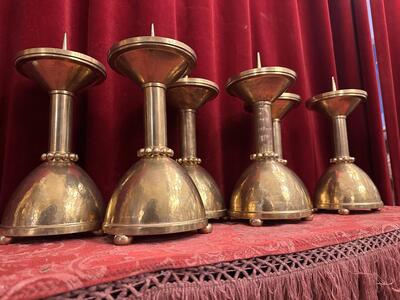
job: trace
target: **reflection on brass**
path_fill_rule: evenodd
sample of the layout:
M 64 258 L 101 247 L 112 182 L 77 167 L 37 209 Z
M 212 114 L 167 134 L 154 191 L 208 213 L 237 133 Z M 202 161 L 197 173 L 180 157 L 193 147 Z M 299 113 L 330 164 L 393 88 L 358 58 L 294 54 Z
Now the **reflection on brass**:
M 379 193 L 373 182 L 366 173 L 353 163 L 355 158 L 350 157 L 348 143 L 346 123 L 346 118 L 355 108 L 360 102 L 366 100 L 367 95 L 366 91 L 354 89 L 336 90 L 336 85 L 333 83 L 333 91 L 321 94 L 313 97 L 307 103 L 308 107 L 327 115 L 332 119 L 333 125 L 335 157 L 330 160 L 331 165 L 318 182 L 314 197 L 314 204 L 319 209 L 336 210 L 341 214 L 348 214 L 352 210 L 366 210 L 370 209 L 377 210 L 383 206 Z
M 167 102 L 180 110 L 181 144 L 181 151 L 182 157 L 177 160 L 185 168 L 198 189 L 206 211 L 206 215 L 208 219 L 215 218 L 219 218 L 224 216 L 226 212 L 224 201 L 218 188 L 214 180 L 208 172 L 200 166 L 201 159 L 197 158 L 196 139 L 196 111 L 208 101 L 217 96 L 219 90 L 217 85 L 209 80 L 198 78 L 183 78 L 168 87 L 167 94 Z
M 278 156 L 277 161 L 286 164 L 287 162 L 282 155 L 281 127 L 281 121 L 291 109 L 300 104 L 300 96 L 296 94 L 290 93 L 284 93 L 272 103 L 272 108 L 273 130 L 273 137 L 274 151 Z
M 86 55 L 66 49 L 66 36 L 64 36 L 63 49 L 53 48 L 33 48 L 22 51 L 17 54 L 15 64 L 18 71 L 25 76 L 39 83 L 44 89 L 49 90 L 51 100 L 49 152 L 42 155 L 43 163 L 34 170 L 22 181 L 6 206 L 0 225 L 0 244 L 10 242 L 9 237 L 39 236 L 56 235 L 98 230 L 101 226 L 101 222 L 104 215 L 103 201 L 99 191 L 86 172 L 74 163 L 78 158 L 77 154 L 71 153 L 72 99 L 75 93 L 81 90 L 104 80 L 106 75 L 104 66 L 98 61 Z
M 137 152 L 141 159 L 130 168 L 118 184 L 109 202 L 103 227 L 105 233 L 115 235 L 114 244 L 126 244 L 131 242 L 131 236 L 142 235 L 164 234 L 196 230 L 207 226 L 204 207 L 197 189 L 185 169 L 172 159 L 173 151 L 167 147 L 166 90 L 166 86 L 177 80 L 194 66 L 196 58 L 194 51 L 186 45 L 176 40 L 155 36 L 144 36 L 126 39 L 116 44 L 110 49 L 108 60 L 111 67 L 119 73 L 132 79 L 144 89 L 145 99 L 144 119 L 145 123 L 145 147 Z
M 273 137 L 271 107 L 273 101 L 281 95 L 292 83 L 296 78 L 296 72 L 283 67 L 262 67 L 258 59 L 257 67 L 243 72 L 228 81 L 226 87 L 227 91 L 232 95 L 242 99 L 252 106 L 251 110 L 254 115 L 254 133 L 256 152 L 250 156 L 252 163 L 242 175 L 236 184 L 231 199 L 230 217 L 240 219 L 249 219 L 252 226 L 262 226 L 262 219 L 303 219 L 309 217 L 312 213 L 312 205 L 307 191 L 301 180 L 287 167 L 277 161 L 277 155 L 273 149 Z

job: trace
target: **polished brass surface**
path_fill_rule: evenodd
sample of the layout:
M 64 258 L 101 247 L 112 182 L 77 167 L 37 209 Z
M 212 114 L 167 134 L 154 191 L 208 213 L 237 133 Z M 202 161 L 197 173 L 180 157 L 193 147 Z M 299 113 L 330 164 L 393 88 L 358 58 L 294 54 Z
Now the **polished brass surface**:
M 350 156 L 348 143 L 346 123 L 346 116 L 350 114 L 360 102 L 366 100 L 367 94 L 364 90 L 349 89 L 347 90 L 336 90 L 318 95 L 310 99 L 307 103 L 308 107 L 323 113 L 331 118 L 333 125 L 333 132 L 335 156 L 331 161 L 332 164 L 318 182 L 314 197 L 314 204 L 318 209 L 329 210 L 337 210 L 339 214 L 348 214 L 353 210 L 370 210 L 378 209 L 383 206 L 378 190 L 372 181 L 366 173 L 353 163 L 355 159 Z
M 277 156 L 273 148 L 273 136 L 271 106 L 274 100 L 278 98 L 292 83 L 296 77 L 296 73 L 289 69 L 278 67 L 272 67 L 262 68 L 258 61 L 258 68 L 242 72 L 237 76 L 227 81 L 226 90 L 232 95 L 238 96 L 252 106 L 251 110 L 254 114 L 254 135 L 256 152 L 250 156 L 252 163 L 241 176 L 235 186 L 231 199 L 231 207 L 229 213 L 231 218 L 248 219 L 251 226 L 262 226 L 262 219 L 302 219 L 312 215 L 312 204 L 306 188 L 300 179 L 289 169 L 277 161 Z
M 24 75 L 39 83 L 44 89 L 48 90 L 51 98 L 50 125 L 49 152 L 42 155 L 44 162 L 35 169 L 23 180 L 14 193 L 6 207 L 0 225 L 0 241 L 9 241 L 9 237 L 18 236 L 35 236 L 56 235 L 98 230 L 101 226 L 104 210 L 101 194 L 86 172 L 73 162 L 78 160 L 78 156 L 71 152 L 71 139 L 72 105 L 74 93 L 92 85 L 97 84 L 105 79 L 105 68 L 100 62 L 86 55 L 77 52 L 66 50 L 66 38 L 63 44 L 65 49 L 49 48 L 33 48 L 18 52 L 15 64 L 18 71 Z
M 195 230 L 207 226 L 207 221 L 205 217 L 204 207 L 192 181 L 185 170 L 175 161 L 167 157 L 160 156 L 151 158 L 142 158 L 131 168 L 121 180 L 113 194 L 109 203 L 103 227 L 104 233 L 126 235 L 144 235 L 163 234 Z
M 273 137 L 274 151 L 278 156 L 278 161 L 286 165 L 287 161 L 283 159 L 282 151 L 281 130 L 281 121 L 291 109 L 300 104 L 301 99 L 299 95 L 291 93 L 284 93 L 272 103 L 272 108 L 273 130 Z
M 108 206 L 103 228 L 105 233 L 115 235 L 114 244 L 125 244 L 131 241 L 131 236 L 142 235 L 164 234 L 195 230 L 206 227 L 207 221 L 203 204 L 198 191 L 185 169 L 172 159 L 173 151 L 167 147 L 167 129 L 165 89 L 170 84 L 189 71 L 194 66 L 196 58 L 194 51 L 186 45 L 178 41 L 166 38 L 151 36 L 146 36 L 126 39 L 114 45 L 109 52 L 108 61 L 112 68 L 121 74 L 130 78 L 144 88 L 145 100 L 144 118 L 145 124 L 145 147 L 138 151 L 138 155 L 141 159 L 132 166 L 121 180 L 114 192 Z
M 13 236 L 31 236 L 54 235 L 65 234 L 95 230 L 101 227 L 101 223 L 104 211 L 101 195 L 94 183 L 90 178 L 78 165 L 68 162 L 45 162 L 40 165 L 29 174 L 21 183 L 9 201 L 2 219 L 0 229 L 0 235 Z
M 179 80 L 175 83 L 169 86 L 167 93 L 167 102 L 180 110 L 180 124 L 181 132 L 180 136 L 181 142 L 181 157 L 177 161 L 182 164 L 188 172 L 191 178 L 195 184 L 203 202 L 206 212 L 207 219 L 223 217 L 226 213 L 225 203 L 215 181 L 207 171 L 200 166 L 201 159 L 197 158 L 196 139 L 196 110 L 207 102 L 216 97 L 218 93 L 218 86 L 214 83 L 208 80 L 199 78 L 184 78 Z
M 226 85 L 226 89 L 230 95 L 240 98 L 249 103 L 253 103 L 259 101 L 267 101 L 272 102 L 281 94 L 293 83 L 297 76 L 294 71 L 283 67 L 263 67 L 261 68 L 256 68 L 245 71 L 236 76 L 229 79 Z
M 231 200 L 230 216 L 235 218 L 248 219 L 300 219 L 309 216 L 312 212 L 312 205 L 306 189 L 304 185 L 295 173 L 282 164 L 274 160 L 257 160 L 250 165 L 241 176 L 236 184 Z
M 48 91 L 57 90 L 63 90 L 75 93 L 92 85 L 97 84 L 104 80 L 106 76 L 105 67 L 97 60 L 91 57 L 78 52 L 63 49 L 53 48 L 32 48 L 18 52 L 16 56 L 15 65 L 18 71 L 22 74 L 38 83 L 44 89 Z
M 190 71 L 194 67 L 196 59 L 196 54 L 190 47 L 183 43 L 169 38 L 154 36 L 143 36 L 125 39 L 113 45 L 109 52 L 108 61 L 111 67 L 119 73 L 130 78 L 141 85 L 151 82 L 160 83 L 167 85 L 175 81 Z

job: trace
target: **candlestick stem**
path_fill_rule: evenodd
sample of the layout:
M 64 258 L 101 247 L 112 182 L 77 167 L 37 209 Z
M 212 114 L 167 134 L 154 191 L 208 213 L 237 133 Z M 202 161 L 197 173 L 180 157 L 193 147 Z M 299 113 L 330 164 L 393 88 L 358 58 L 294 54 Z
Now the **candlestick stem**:
M 145 147 L 167 146 L 167 124 L 165 90 L 165 85 L 157 83 L 149 83 L 144 86 L 145 98 L 145 108 L 144 112 L 145 116 Z
M 71 133 L 72 111 L 72 98 L 73 94 L 69 92 L 61 90 L 50 91 L 51 101 L 50 126 L 49 152 L 56 153 L 69 153 L 71 149 Z
M 278 155 L 278 159 L 282 159 L 283 155 L 282 150 L 281 129 L 281 123 L 280 119 L 275 118 L 274 120 L 273 118 L 273 136 L 274 152 Z
M 257 153 L 273 153 L 273 133 L 272 129 L 271 108 L 271 102 L 267 101 L 260 101 L 253 104 L 254 110 L 254 123 L 255 141 L 256 145 L 255 145 Z
M 346 120 L 346 116 L 340 115 L 333 118 L 333 124 L 334 143 L 335 149 L 335 156 L 336 158 L 343 157 L 349 157 L 349 150 L 347 133 Z
M 195 158 L 197 154 L 196 143 L 196 111 L 193 109 L 181 109 L 180 112 L 181 144 L 182 158 Z

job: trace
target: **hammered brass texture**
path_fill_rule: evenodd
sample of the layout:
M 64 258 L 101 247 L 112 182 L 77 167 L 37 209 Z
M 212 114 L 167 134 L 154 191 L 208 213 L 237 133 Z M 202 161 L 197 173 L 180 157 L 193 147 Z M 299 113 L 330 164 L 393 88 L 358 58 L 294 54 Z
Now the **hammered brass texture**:
M 101 226 L 101 221 L 104 214 L 104 210 L 102 198 L 100 193 L 96 186 L 84 170 L 74 163 L 46 162 L 40 165 L 25 178 L 18 187 L 6 206 L 0 227 L 0 235 L 11 236 L 28 236 L 57 235 L 96 230 Z
M 327 92 L 313 97 L 307 101 L 307 107 L 314 109 L 318 111 L 327 115 L 332 118 L 336 116 L 348 116 L 357 106 L 361 101 L 365 100 L 367 96 L 367 92 L 362 90 L 354 89 L 346 89 L 344 90 L 340 90 Z
M 215 98 L 219 91 L 218 86 L 212 81 L 201 78 L 190 78 L 186 77 L 180 79 L 174 83 L 168 86 L 167 95 L 167 100 L 169 104 L 179 109 L 192 109 L 197 110 L 207 102 Z
M 106 79 L 105 67 L 98 61 L 91 57 L 81 53 L 73 51 L 54 48 L 32 48 L 18 52 L 16 56 L 15 66 L 20 73 L 38 83 L 44 89 L 48 91 L 55 90 L 63 90 L 74 93 L 93 85 L 98 84 Z
M 299 105 L 301 101 L 300 96 L 296 94 L 292 93 L 289 93 L 285 92 L 276 99 L 273 103 L 271 108 L 272 114 L 272 119 L 277 119 L 282 120 L 291 109 Z
M 383 205 L 378 191 L 374 184 L 366 173 L 356 165 L 351 163 L 337 163 L 331 165 L 323 176 L 319 180 L 315 194 L 315 204 L 317 208 L 322 209 L 337 210 L 335 209 L 345 208 L 350 210 L 375 209 L 382 207 Z
M 252 106 L 248 110 L 253 113 L 255 153 L 250 156 L 252 163 L 241 176 L 236 184 L 231 199 L 231 205 L 229 213 L 231 218 L 244 219 L 250 219 L 250 226 L 262 226 L 262 219 L 303 219 L 309 217 L 312 213 L 312 203 L 305 187 L 301 180 L 289 169 L 277 161 L 278 154 L 274 152 L 272 116 L 271 104 L 295 81 L 297 75 L 294 71 L 283 67 L 262 67 L 258 56 L 257 68 L 242 72 L 237 76 L 228 80 L 226 88 L 229 93 L 244 100 L 247 106 Z
M 245 171 L 241 176 L 236 184 L 231 199 L 230 216 L 234 218 L 249 219 L 298 219 L 308 217 L 312 212 L 312 206 L 311 201 L 305 186 L 295 173 L 283 165 L 273 160 L 263 160 L 259 161 L 254 161 Z
M 185 169 L 169 157 L 173 155 L 173 151 L 167 147 L 167 140 L 166 103 L 165 92 L 166 86 L 174 82 L 191 70 L 195 64 L 196 58 L 195 52 L 188 46 L 178 41 L 168 38 L 153 36 L 144 36 L 125 39 L 115 44 L 109 51 L 108 60 L 111 67 L 119 73 L 130 78 L 144 89 L 145 103 L 144 107 L 145 137 L 145 146 L 137 152 L 141 158 L 125 175 L 116 187 L 108 206 L 103 226 L 104 233 L 114 234 L 114 244 L 127 244 L 132 240 L 126 236 L 164 234 L 196 230 L 207 226 L 204 207 L 197 189 Z
M 206 211 L 206 217 L 209 219 L 213 219 L 222 217 L 226 215 L 226 210 L 224 200 L 218 188 L 216 183 L 209 173 L 205 169 L 199 165 L 192 165 L 184 165 L 184 167 L 193 181 L 200 195 Z
M 195 184 L 203 202 L 206 212 L 206 218 L 211 219 L 220 218 L 226 214 L 226 210 L 224 200 L 218 188 L 216 183 L 209 173 L 205 169 L 200 166 L 201 159 L 197 158 L 196 139 L 196 111 L 207 102 L 216 97 L 219 91 L 218 86 L 212 81 L 201 78 L 191 78 L 185 77 L 170 85 L 167 91 L 167 102 L 180 110 L 180 124 L 181 158 L 177 161 L 188 171 L 189 175 Z
M 195 66 L 196 56 L 195 52 L 190 47 L 183 43 L 173 39 L 155 36 L 142 36 L 125 39 L 113 45 L 109 52 L 108 59 L 110 66 L 120 74 L 128 77 L 136 82 L 140 85 L 151 82 L 160 83 L 167 85 L 175 81 L 185 74 Z
M 153 158 L 142 158 L 129 170 L 121 180 L 113 194 L 110 201 L 103 226 L 104 232 L 109 234 L 142 235 L 163 234 L 195 230 L 207 226 L 204 208 L 193 182 L 185 170 L 175 161 L 167 157 L 157 157 Z
M 273 101 L 289 87 L 294 81 L 297 75 L 293 70 L 282 67 L 264 67 L 262 68 L 256 68 L 244 71 L 238 75 L 229 79 L 226 85 L 226 91 L 233 96 L 239 97 L 250 104 L 259 101 Z
M 51 48 L 32 48 L 21 51 L 17 54 L 15 64 L 18 71 L 25 76 L 35 81 L 43 88 L 49 92 L 51 98 L 49 152 L 42 155 L 42 160 L 47 161 L 40 165 L 25 178 L 18 187 L 5 208 L 0 227 L 0 235 L 8 237 L 13 236 L 33 236 L 56 235 L 98 230 L 101 226 L 101 221 L 104 215 L 103 199 L 98 189 L 89 177 L 74 161 L 78 161 L 78 155 L 71 152 L 72 110 L 74 93 L 103 81 L 106 76 L 105 68 L 99 61 L 86 55 L 66 49 L 66 36 L 63 43 L 65 49 Z
M 332 122 L 334 146 L 334 156 L 331 160 L 332 165 L 328 169 L 322 176 L 318 182 L 314 196 L 314 205 L 319 209 L 332 210 L 336 210 L 341 214 L 347 214 L 354 210 L 365 210 L 378 209 L 383 206 L 383 202 L 375 185 L 366 173 L 353 163 L 354 159 L 349 153 L 346 118 L 356 107 L 362 101 L 366 100 L 367 94 L 365 91 L 356 89 L 347 89 L 343 90 L 335 90 L 315 96 L 307 101 L 307 106 L 330 117 Z

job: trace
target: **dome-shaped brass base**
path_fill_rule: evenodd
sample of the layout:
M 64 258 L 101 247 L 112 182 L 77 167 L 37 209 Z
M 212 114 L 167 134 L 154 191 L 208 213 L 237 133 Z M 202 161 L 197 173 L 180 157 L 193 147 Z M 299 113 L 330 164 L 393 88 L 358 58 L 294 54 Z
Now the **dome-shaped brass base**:
M 82 168 L 72 162 L 45 162 L 32 171 L 22 182 L 17 189 L 6 207 L 0 226 L 0 235 L 9 236 L 42 236 L 66 234 L 98 230 L 100 228 L 104 210 L 102 198 L 100 193 L 94 183 Z
M 237 183 L 231 198 L 231 206 L 230 215 L 232 218 L 245 219 L 301 219 L 310 216 L 313 211 L 311 200 L 304 185 L 294 172 L 285 166 L 273 160 L 260 160 L 252 163 L 242 175 Z
M 315 205 L 318 209 L 337 210 L 343 209 L 352 210 L 358 210 L 377 209 L 383 206 L 383 204 L 378 191 L 375 185 L 366 173 L 356 165 L 352 163 L 335 163 L 330 166 L 326 172 L 320 179 L 318 183 L 315 195 Z
M 214 180 L 208 172 L 203 168 L 199 165 L 184 165 L 184 168 L 188 171 L 189 175 L 193 181 L 200 195 L 205 208 L 206 214 L 207 219 L 214 219 L 219 218 L 225 216 L 226 212 L 225 204 L 221 194 Z
M 163 234 L 195 230 L 205 227 L 207 223 L 203 205 L 199 194 L 193 182 L 182 167 L 175 161 L 167 157 L 141 158 L 125 175 L 114 192 L 108 206 L 103 229 L 105 233 L 117 235 L 144 235 Z

